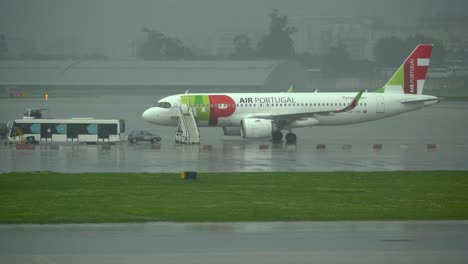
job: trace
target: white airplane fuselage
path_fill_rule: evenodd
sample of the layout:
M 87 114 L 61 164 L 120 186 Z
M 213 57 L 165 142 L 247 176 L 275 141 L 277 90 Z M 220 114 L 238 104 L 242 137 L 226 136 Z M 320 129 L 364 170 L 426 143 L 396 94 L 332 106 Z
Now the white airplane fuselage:
M 227 93 L 219 94 L 182 94 L 170 96 L 162 99 L 158 102 L 166 102 L 170 104 L 171 108 L 151 107 L 142 114 L 143 119 L 151 123 L 164 126 L 177 126 L 179 121 L 172 113 L 172 107 L 177 107 L 183 105 L 182 98 L 194 98 L 185 100 L 186 104 L 194 110 L 198 126 L 203 127 L 238 127 L 243 119 L 250 118 L 268 118 L 272 116 L 332 111 L 343 108 L 352 102 L 357 93 Z M 308 117 L 293 119 L 285 125 L 284 129 L 315 126 L 332 126 L 345 125 L 365 122 L 384 118 L 416 110 L 438 102 L 438 98 L 433 96 L 396 93 L 387 93 L 365 92 L 354 109 L 344 112 L 329 114 L 314 114 Z M 207 100 L 203 101 L 203 98 L 214 97 L 219 97 L 219 103 Z

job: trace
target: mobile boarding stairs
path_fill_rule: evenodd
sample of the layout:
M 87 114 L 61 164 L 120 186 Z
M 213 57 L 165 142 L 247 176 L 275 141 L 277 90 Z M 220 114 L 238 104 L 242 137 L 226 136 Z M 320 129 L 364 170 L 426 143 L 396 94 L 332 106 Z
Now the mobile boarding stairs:
M 175 137 L 175 141 L 178 143 L 189 144 L 200 144 L 200 135 L 196 120 L 196 114 L 191 107 L 186 104 L 181 105 L 172 107 L 172 118 L 178 118 L 179 121 Z

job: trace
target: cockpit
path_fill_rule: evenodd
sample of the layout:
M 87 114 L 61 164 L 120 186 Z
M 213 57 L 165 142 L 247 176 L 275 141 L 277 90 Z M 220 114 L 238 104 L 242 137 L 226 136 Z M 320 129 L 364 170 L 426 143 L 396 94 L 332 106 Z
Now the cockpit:
M 154 106 L 154 107 L 167 108 L 171 108 L 171 103 L 167 102 L 156 102 Z
M 166 100 L 167 99 L 162 99 L 157 101 L 154 105 L 143 112 L 142 117 L 144 120 L 150 123 L 161 125 L 165 125 L 172 124 L 173 121 L 171 117 L 172 111 L 172 107 L 177 105 L 174 103 L 173 105 L 170 101 L 170 99 Z

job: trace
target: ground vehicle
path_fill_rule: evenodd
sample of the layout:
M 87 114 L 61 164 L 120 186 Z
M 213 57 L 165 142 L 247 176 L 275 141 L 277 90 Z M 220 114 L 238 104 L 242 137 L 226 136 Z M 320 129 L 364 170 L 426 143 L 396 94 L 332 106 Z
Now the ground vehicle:
M 30 143 L 45 141 L 56 142 L 83 142 L 87 143 L 108 142 L 117 142 L 125 139 L 125 121 L 120 119 L 105 119 L 83 118 L 57 119 L 50 118 L 44 119 L 25 115 L 23 118 L 11 121 L 7 124 L 8 132 L 7 136 L 9 141 L 18 142 L 27 141 Z
M 161 141 L 161 137 L 157 135 L 155 135 L 149 132 L 136 130 L 131 132 L 130 132 L 128 136 L 128 141 L 131 143 L 135 143 L 138 141 L 149 141 L 153 143 L 157 143 Z

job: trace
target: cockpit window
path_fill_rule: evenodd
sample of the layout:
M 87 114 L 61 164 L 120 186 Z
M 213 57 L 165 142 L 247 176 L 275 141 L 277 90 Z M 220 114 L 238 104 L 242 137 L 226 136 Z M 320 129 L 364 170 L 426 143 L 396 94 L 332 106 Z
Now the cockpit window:
M 167 108 L 171 108 L 171 104 L 168 102 L 156 102 L 155 105 L 155 107 Z

